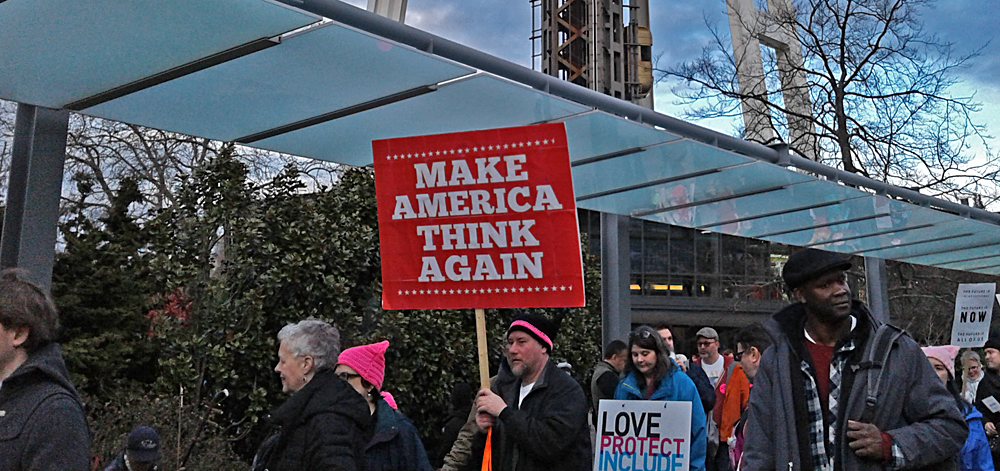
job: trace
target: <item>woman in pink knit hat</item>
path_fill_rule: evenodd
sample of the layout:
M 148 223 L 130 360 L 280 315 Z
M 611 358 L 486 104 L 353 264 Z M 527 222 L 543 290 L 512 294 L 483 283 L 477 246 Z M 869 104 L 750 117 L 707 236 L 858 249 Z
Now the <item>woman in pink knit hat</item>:
M 922 349 L 938 376 L 945 384 L 948 391 L 955 399 L 956 403 L 966 420 L 969 427 L 969 434 L 965 443 L 958 456 L 961 471 L 994 471 L 994 465 L 983 423 L 983 415 L 963 399 L 955 380 L 955 362 L 959 347 L 947 345 L 949 346 L 939 346 L 923 347 Z
M 359 346 L 344 350 L 339 356 L 335 372 L 365 398 L 371 411 L 374 430 L 373 436 L 365 448 L 365 457 L 368 471 L 431 471 L 432 468 L 415 426 L 401 413 L 396 410 L 392 396 L 387 393 L 380 393 L 383 383 L 385 368 L 385 352 L 390 344 L 387 340 L 378 343 Z

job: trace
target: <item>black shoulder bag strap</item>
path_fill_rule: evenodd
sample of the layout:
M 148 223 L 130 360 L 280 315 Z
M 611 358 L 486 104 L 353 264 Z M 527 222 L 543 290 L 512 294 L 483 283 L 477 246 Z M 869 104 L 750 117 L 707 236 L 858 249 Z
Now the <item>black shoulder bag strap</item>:
M 904 332 L 897 327 L 886 324 L 882 324 L 877 330 L 867 347 L 862 362 L 855 366 L 855 370 L 867 370 L 867 391 L 864 409 L 860 421 L 866 423 L 872 423 L 877 407 L 877 399 L 883 376 L 884 368 L 894 343 Z

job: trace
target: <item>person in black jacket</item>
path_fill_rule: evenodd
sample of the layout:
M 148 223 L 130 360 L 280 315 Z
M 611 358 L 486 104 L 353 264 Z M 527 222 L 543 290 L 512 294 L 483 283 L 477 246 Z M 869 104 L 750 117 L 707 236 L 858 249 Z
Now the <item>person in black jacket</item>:
M 338 470 L 351 471 L 364 469 L 363 449 L 371 432 L 370 414 L 366 403 L 348 382 L 337 376 L 333 369 L 340 351 L 340 339 L 338 330 L 323 321 L 308 319 L 298 323 L 286 325 L 279 333 L 278 363 L 275 370 L 280 376 L 284 392 L 293 394 L 287 401 L 270 415 L 269 420 L 280 430 L 265 440 L 255 456 L 252 469 L 256 471 L 313 471 Z
M 82 402 L 71 381 L 59 348 L 53 341 L 58 329 L 57 311 L 50 297 L 36 285 L 19 278 L 17 271 L 6 270 L 0 274 L 0 471 L 75 471 L 86 471 L 90 469 L 90 438 Z
M 595 427 L 601 399 L 613 399 L 621 374 L 624 369 L 629 355 L 627 346 L 622 340 L 613 340 L 604 347 L 604 358 L 595 365 L 591 381 L 591 389 L 592 407 L 591 422 Z
M 451 449 L 461 430 L 465 425 L 470 414 L 473 399 L 475 395 L 475 391 L 472 386 L 464 382 L 459 382 L 454 385 L 450 398 L 450 409 L 446 422 L 442 428 L 442 436 L 433 460 L 436 469 L 440 469 L 444 464 L 444 459 Z
M 553 322 L 541 316 L 530 314 L 522 314 L 514 319 L 507 331 L 508 357 L 516 381 L 499 386 L 499 395 L 486 388 L 479 391 L 476 403 L 478 432 L 474 449 L 483 449 L 487 430 L 492 428 L 491 455 L 493 469 L 498 471 L 573 470 L 590 469 L 593 458 L 587 414 L 589 406 L 587 399 L 579 383 L 556 366 L 549 358 L 557 328 Z
M 404 415 L 396 410 L 395 402 L 388 393 L 378 391 L 383 387 L 385 368 L 385 352 L 389 345 L 388 340 L 377 343 L 359 346 L 348 349 L 340 354 L 335 371 L 339 376 L 350 384 L 359 395 L 367 402 L 374 425 L 374 432 L 365 447 L 364 456 L 367 471 L 431 471 L 431 466 L 416 428 Z

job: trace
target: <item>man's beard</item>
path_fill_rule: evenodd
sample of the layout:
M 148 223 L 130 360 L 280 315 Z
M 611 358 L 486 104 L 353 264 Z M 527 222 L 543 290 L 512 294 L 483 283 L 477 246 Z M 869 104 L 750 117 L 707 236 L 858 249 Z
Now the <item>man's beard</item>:
M 522 378 L 528 374 L 530 369 L 527 364 L 522 361 L 517 367 L 512 367 L 511 370 L 515 377 Z

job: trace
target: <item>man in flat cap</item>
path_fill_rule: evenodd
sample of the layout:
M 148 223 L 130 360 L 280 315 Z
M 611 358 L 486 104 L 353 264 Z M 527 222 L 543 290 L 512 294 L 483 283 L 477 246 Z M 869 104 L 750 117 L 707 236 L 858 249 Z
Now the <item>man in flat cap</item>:
M 497 471 L 570 470 L 590 469 L 593 458 L 587 417 L 589 404 L 579 383 L 549 360 L 557 331 L 555 323 L 542 316 L 528 313 L 517 316 L 511 323 L 507 331 L 506 338 L 509 349 L 507 356 L 511 370 L 516 379 L 499 387 L 499 396 L 486 387 L 479 392 L 476 400 L 477 424 L 481 430 L 475 440 L 474 449 L 483 449 L 487 430 L 492 429 L 491 453 L 493 469 Z
M 955 457 L 967 438 L 967 427 L 953 399 L 940 381 L 934 381 L 935 373 L 918 345 L 902 331 L 877 321 L 862 302 L 852 300 L 846 274 L 852 263 L 839 254 L 806 248 L 789 257 L 782 275 L 796 302 L 775 313 L 764 325 L 775 342 L 761 357 L 751 394 L 741 470 L 818 470 L 947 469 L 955 467 Z

